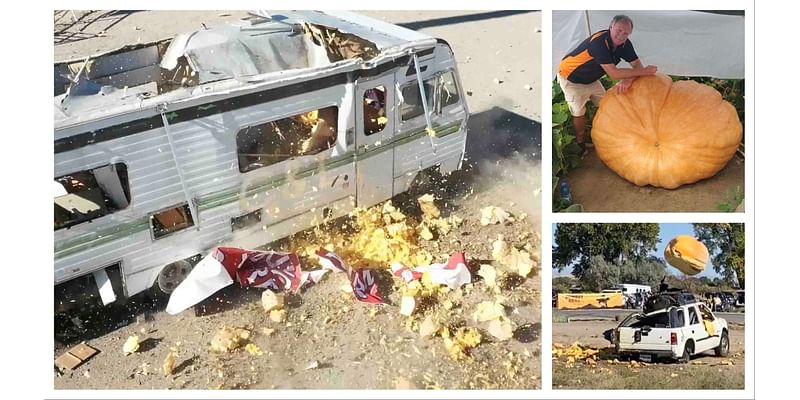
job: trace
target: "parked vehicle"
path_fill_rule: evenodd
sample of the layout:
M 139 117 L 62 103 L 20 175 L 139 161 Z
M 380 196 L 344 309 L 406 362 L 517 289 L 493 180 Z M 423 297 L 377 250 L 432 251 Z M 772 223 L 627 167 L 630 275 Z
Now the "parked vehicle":
M 649 362 L 657 358 L 667 358 L 686 363 L 692 356 L 713 349 L 717 356 L 727 356 L 730 345 L 727 321 L 716 316 L 704 303 L 699 301 L 690 293 L 676 291 L 656 293 L 648 299 L 644 306 L 643 313 L 635 313 L 630 315 L 621 322 L 618 327 L 604 332 L 604 337 L 614 345 L 616 352 L 623 356 L 637 356 L 640 360 Z
M 735 299 L 733 295 L 728 293 L 722 292 L 708 292 L 704 294 L 706 302 L 709 306 L 714 312 L 731 312 L 735 306 Z
M 446 41 L 354 13 L 297 11 L 271 17 L 266 15 L 145 44 L 136 44 L 85 59 L 57 63 L 54 67 L 55 98 L 54 161 L 55 200 L 54 281 L 58 299 L 77 293 L 98 294 L 104 305 L 154 287 L 168 294 L 187 276 L 194 263 L 216 246 L 254 248 L 310 227 L 316 222 L 345 215 L 357 206 L 368 207 L 408 190 L 418 175 L 434 171 L 445 174 L 460 168 L 465 148 L 468 110 L 453 51 Z

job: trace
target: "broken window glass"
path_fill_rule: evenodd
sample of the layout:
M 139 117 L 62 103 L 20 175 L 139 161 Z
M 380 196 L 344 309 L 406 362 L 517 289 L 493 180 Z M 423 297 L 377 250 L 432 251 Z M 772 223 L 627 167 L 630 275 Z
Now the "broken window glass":
M 367 90 L 364 94 L 363 104 L 364 126 L 364 133 L 368 136 L 382 131 L 385 127 L 388 120 L 386 116 L 386 90 L 384 86 L 380 86 Z
M 336 141 L 338 118 L 338 107 L 332 106 L 302 113 L 285 118 L 256 125 L 246 127 L 238 132 L 236 136 L 239 170 L 243 173 L 274 164 L 299 156 L 315 154 L 332 147 Z
M 251 226 L 255 225 L 261 221 L 262 217 L 261 209 L 259 209 L 254 211 L 231 219 L 231 227 L 233 232 L 244 229 Z
M 455 77 L 453 72 L 447 72 L 441 76 L 441 83 L 440 100 L 441 108 L 444 108 L 450 105 L 458 103 L 459 99 L 459 95 L 458 88 Z
M 66 228 L 110 214 L 128 207 L 130 200 L 130 191 L 126 165 L 122 163 L 116 163 L 77 172 L 55 178 L 54 209 L 54 230 Z
M 417 81 L 413 81 L 401 89 L 403 100 L 401 107 L 401 116 L 403 122 L 418 116 L 423 115 L 424 111 L 421 96 L 419 90 L 419 86 Z M 433 110 L 434 79 L 427 79 L 423 84 L 427 101 L 428 110 Z
M 643 316 L 639 316 L 639 318 L 633 319 L 624 323 L 623 326 L 626 326 L 634 328 L 640 328 L 646 326 L 657 328 L 664 328 L 670 326 L 669 313 L 665 312 Z
M 193 226 L 194 224 L 189 208 L 187 204 L 168 209 L 151 215 L 150 220 L 154 239 L 158 239 L 186 228 Z

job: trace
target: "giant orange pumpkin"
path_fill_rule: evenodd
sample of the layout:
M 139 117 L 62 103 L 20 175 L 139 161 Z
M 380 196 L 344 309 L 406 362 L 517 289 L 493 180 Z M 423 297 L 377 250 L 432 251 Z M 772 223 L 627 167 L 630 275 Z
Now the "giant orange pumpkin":
M 692 81 L 673 81 L 666 75 L 657 75 L 637 78 L 626 92 L 622 94 L 613 89 L 608 91 L 602 100 L 593 121 L 591 135 L 598 156 L 608 167 L 627 180 L 639 186 L 649 185 L 671 189 L 713 176 L 722 169 L 735 153 L 742 137 L 742 127 L 735 109 L 731 104 L 723 100 L 719 92 L 711 87 Z
M 669 242 L 665 249 L 664 254 L 666 261 L 671 265 L 687 275 L 694 275 L 703 271 L 708 261 L 709 255 L 708 251 L 705 245 L 691 236 L 685 235 L 678 235 Z

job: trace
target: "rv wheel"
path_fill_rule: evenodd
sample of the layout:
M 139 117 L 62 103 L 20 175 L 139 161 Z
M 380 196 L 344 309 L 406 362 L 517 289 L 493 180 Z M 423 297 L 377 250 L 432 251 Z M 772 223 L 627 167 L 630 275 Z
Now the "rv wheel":
M 185 260 L 179 260 L 165 266 L 159 274 L 157 281 L 159 289 L 164 293 L 169 294 L 187 277 L 192 268 L 192 264 Z

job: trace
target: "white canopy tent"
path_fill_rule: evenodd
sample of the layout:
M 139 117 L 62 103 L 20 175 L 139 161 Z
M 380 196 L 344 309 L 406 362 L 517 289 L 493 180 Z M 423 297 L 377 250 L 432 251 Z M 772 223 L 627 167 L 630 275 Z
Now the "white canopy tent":
M 633 20 L 634 26 L 630 39 L 644 65 L 657 65 L 659 73 L 683 76 L 705 76 L 728 79 L 743 79 L 745 74 L 745 28 L 743 15 L 723 15 L 697 11 L 554 11 L 552 15 L 553 36 L 552 77 L 556 77 L 559 62 L 565 55 L 593 33 L 608 28 L 614 15 L 625 14 Z M 620 67 L 629 67 L 623 60 Z

